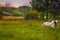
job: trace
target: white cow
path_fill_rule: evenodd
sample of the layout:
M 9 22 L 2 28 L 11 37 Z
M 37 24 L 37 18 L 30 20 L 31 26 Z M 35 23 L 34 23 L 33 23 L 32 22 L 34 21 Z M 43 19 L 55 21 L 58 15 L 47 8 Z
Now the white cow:
M 51 22 L 45 22 L 41 25 L 44 27 L 50 27 L 54 28 L 57 24 L 58 22 L 59 21 L 55 20 Z

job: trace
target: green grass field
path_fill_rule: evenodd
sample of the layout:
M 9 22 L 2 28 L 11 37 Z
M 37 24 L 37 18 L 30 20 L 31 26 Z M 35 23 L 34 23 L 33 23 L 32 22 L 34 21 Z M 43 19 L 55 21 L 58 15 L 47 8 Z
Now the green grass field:
M 40 20 L 36 21 L 38 20 L 19 20 L 17 21 L 0 21 L 0 40 L 60 40 L 60 25 L 59 25 L 55 28 L 54 28 L 48 27 L 50 28 L 46 27 L 48 28 L 44 28 L 40 25 L 44 22 Z

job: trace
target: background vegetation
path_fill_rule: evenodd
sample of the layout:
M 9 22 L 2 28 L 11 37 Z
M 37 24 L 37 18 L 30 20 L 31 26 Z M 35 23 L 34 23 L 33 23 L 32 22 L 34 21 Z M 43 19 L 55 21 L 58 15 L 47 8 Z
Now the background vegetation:
M 21 6 L 17 8 L 11 7 L 10 8 L 8 3 L 7 2 L 6 7 L 2 7 L 4 6 L 0 7 L 0 40 L 60 40 L 60 26 L 59 28 L 60 24 L 60 0 L 32 0 L 32 2 L 30 2 L 30 3 L 32 7 L 25 6 Z M 54 28 L 49 27 L 45 28 L 42 27 L 42 23 L 46 21 L 50 21 L 49 22 L 53 20 L 58 20 L 59 23 L 57 24 L 59 25 Z M 8 18 L 5 20 L 4 17 Z M 22 20 L 19 19 L 23 18 L 22 19 Z

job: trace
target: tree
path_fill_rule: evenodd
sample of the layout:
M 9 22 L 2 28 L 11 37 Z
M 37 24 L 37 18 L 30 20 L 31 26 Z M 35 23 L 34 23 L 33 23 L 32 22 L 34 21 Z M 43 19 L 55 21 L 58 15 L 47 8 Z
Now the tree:
M 27 6 L 21 6 L 17 9 L 20 11 L 24 13 L 26 13 L 31 10 L 31 7 Z
M 43 11 L 41 12 L 46 12 L 46 19 L 48 19 L 48 12 L 49 12 L 53 13 L 51 14 L 54 15 L 54 19 L 56 15 L 57 17 L 56 13 L 57 15 L 60 7 L 60 0 L 32 0 L 32 4 L 31 2 L 32 6 L 32 8 L 37 10 L 38 12 Z
M 46 19 L 48 19 L 48 10 L 49 2 L 48 4 L 47 0 L 32 0 L 32 6 L 34 10 L 35 8 L 38 12 L 42 11 L 43 12 L 47 12 L 47 14 L 46 17 L 47 15 Z
M 3 7 L 0 7 L 0 19 L 2 19 L 3 13 Z
M 51 11 L 54 19 L 57 19 L 57 16 L 60 15 L 59 13 L 60 11 L 60 0 L 51 0 Z

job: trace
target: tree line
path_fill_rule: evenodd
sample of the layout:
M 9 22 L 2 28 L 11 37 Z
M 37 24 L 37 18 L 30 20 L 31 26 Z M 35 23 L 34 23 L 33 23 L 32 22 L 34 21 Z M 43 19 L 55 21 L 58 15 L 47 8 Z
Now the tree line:
M 3 15 L 2 11 L 3 13 L 3 11 L 8 12 L 13 16 L 24 16 L 26 20 L 27 19 L 46 19 L 47 20 L 51 18 L 55 20 L 56 18 L 57 20 L 60 15 L 60 0 L 32 0 L 32 2 L 30 2 L 30 3 L 32 7 L 24 6 L 16 8 L 6 7 L 0 7 L 0 17 L 4 16 Z
M 46 19 L 48 19 L 49 14 L 52 14 L 53 15 L 53 19 L 57 19 L 58 15 L 60 15 L 60 0 L 32 0 L 31 4 L 33 9 L 37 10 L 39 12 L 45 12 L 46 14 Z M 44 17 L 44 16 L 43 15 L 43 17 Z

